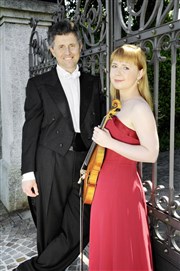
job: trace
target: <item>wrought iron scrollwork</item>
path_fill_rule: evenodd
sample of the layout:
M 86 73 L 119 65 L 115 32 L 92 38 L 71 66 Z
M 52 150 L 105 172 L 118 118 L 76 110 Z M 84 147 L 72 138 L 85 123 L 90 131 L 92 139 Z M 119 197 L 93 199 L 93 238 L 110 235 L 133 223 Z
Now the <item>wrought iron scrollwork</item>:
M 161 25 L 167 18 L 172 10 L 176 5 L 176 11 L 177 9 L 178 1 L 170 0 L 168 4 L 165 7 L 165 2 L 163 1 L 155 1 L 155 3 L 151 14 L 149 16 L 148 11 L 149 7 L 152 3 L 151 1 L 143 0 L 142 1 L 141 5 L 139 5 L 138 1 L 134 0 L 128 0 L 124 1 L 121 0 L 117 1 L 117 10 L 119 18 L 119 22 L 121 22 L 121 25 L 126 34 L 135 34 L 145 30 L 146 29 L 151 28 L 153 24 L 155 28 Z M 135 30 L 134 28 L 134 21 L 137 25 Z M 178 16 L 177 14 L 174 14 L 174 19 Z
M 163 244 L 164 244 L 164 251 L 170 247 L 175 251 L 180 252 L 180 228 L 179 224 L 180 216 L 180 195 L 178 194 L 174 195 L 173 199 L 170 201 L 170 190 L 163 185 L 159 185 L 153 189 L 153 183 L 149 180 L 143 182 L 144 187 L 149 211 L 149 215 L 154 234 L 154 238 Z
M 33 76 L 37 74 L 42 73 L 48 70 L 55 64 L 52 56 L 49 51 L 48 46 L 47 39 L 45 38 L 44 40 L 40 35 L 39 37 L 39 33 L 36 29 L 38 22 L 38 20 L 36 19 L 31 19 L 30 24 L 30 25 L 32 28 L 31 37 L 30 35 L 29 54 L 29 58 L 30 72 L 31 76 Z
M 105 7 L 103 7 L 102 2 L 103 1 L 97 0 L 97 8 L 95 8 L 90 2 L 92 1 L 86 1 L 83 11 L 83 12 L 79 18 L 79 24 L 82 30 L 82 34 L 84 43 L 85 46 L 92 47 L 99 46 L 104 40 L 106 32 L 105 19 L 104 21 L 105 15 Z
M 64 1 L 62 0 L 57 0 L 57 8 L 52 17 L 54 22 L 57 22 L 64 19 L 66 15 L 65 6 L 63 5 Z

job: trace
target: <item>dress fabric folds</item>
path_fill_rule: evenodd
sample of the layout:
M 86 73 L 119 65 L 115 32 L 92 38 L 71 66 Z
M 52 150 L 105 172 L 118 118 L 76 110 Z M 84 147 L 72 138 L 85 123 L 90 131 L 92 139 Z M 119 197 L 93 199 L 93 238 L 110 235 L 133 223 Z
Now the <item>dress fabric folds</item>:
M 152 271 L 152 257 L 146 206 L 145 197 L 141 180 L 137 171 L 137 162 L 128 159 L 108 149 L 107 149 L 98 180 L 94 198 L 92 203 L 91 212 L 90 237 L 90 249 L 89 253 L 90 261 L 89 271 Z M 106 127 L 110 132 L 112 137 L 123 142 L 135 145 L 139 145 L 139 141 L 135 131 L 126 126 L 115 116 L 107 122 Z

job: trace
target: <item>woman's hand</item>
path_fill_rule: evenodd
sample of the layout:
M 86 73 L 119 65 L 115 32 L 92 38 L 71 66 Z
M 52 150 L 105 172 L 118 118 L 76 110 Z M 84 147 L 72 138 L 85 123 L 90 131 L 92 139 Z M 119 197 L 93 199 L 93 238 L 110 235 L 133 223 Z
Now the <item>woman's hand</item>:
M 94 130 L 92 140 L 97 144 L 103 147 L 108 148 L 108 147 L 110 144 L 110 142 L 112 138 L 108 130 L 104 128 L 102 129 L 101 129 L 97 127 L 95 127 Z

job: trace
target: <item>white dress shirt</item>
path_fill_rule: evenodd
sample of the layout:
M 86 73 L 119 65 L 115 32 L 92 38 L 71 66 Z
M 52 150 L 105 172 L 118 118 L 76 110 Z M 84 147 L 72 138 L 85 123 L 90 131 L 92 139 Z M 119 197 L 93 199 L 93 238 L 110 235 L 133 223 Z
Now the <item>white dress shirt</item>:
M 58 76 L 61 83 L 67 99 L 69 106 L 73 123 L 74 129 L 75 132 L 79 133 L 80 131 L 80 81 L 79 79 L 80 73 L 78 64 L 74 72 L 71 74 L 58 65 L 56 66 Z M 22 175 L 22 181 L 26 181 L 35 179 L 35 177 L 34 172 L 29 172 Z
M 58 65 L 57 66 L 57 73 L 63 88 L 68 101 L 69 106 L 73 122 L 75 132 L 80 133 L 80 88 L 79 75 L 80 77 L 79 67 L 77 66 L 76 70 L 71 74 L 63 69 Z

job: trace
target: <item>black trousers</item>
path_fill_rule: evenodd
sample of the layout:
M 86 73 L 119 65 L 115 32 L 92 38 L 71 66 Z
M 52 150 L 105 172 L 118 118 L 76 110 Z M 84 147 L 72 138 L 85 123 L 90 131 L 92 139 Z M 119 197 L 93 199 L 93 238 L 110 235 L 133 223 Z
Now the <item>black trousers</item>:
M 62 271 L 72 263 L 76 259 L 79 254 L 80 244 L 80 203 L 79 190 L 80 188 L 78 182 L 80 175 L 80 168 L 87 152 L 81 152 L 69 151 L 65 157 L 60 156 L 60 155 L 42 147 L 40 147 L 38 151 L 37 158 L 38 163 L 36 176 L 39 192 L 39 196 L 35 198 L 36 213 L 33 214 L 37 225 L 37 240 L 38 256 L 31 259 L 21 264 L 18 269 L 22 271 L 45 271 Z M 84 210 L 84 220 L 83 233 L 84 247 L 86 246 L 89 240 L 89 230 L 90 206 L 85 205 Z

